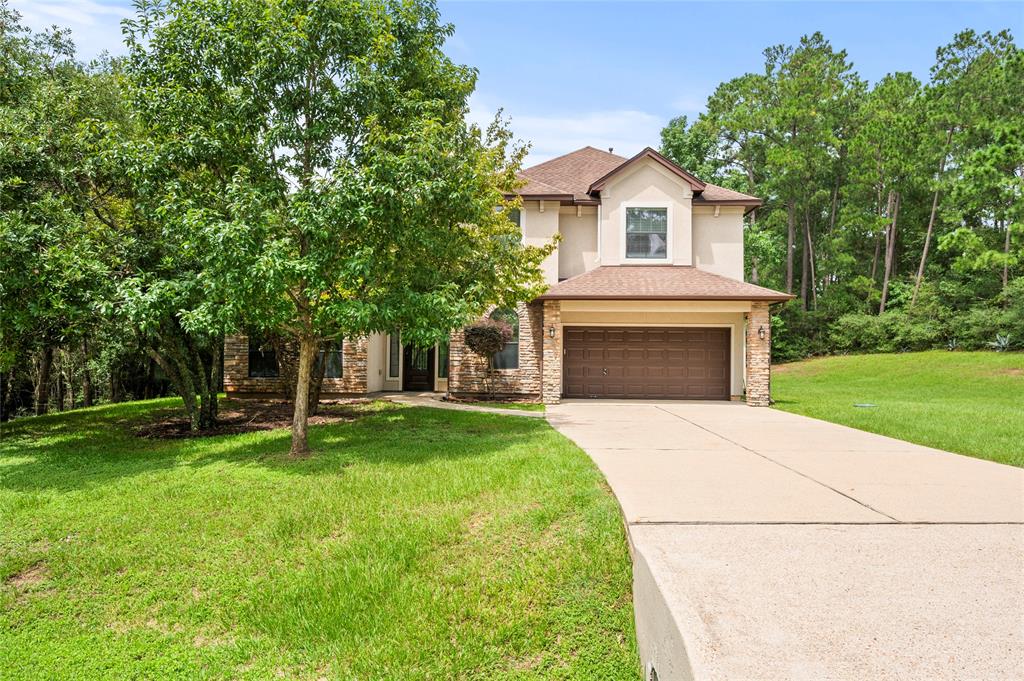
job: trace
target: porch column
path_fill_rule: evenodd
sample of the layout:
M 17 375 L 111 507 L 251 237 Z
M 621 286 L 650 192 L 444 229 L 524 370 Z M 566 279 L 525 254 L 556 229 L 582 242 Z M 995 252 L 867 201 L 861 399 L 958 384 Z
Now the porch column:
M 746 399 L 747 406 L 763 407 L 770 405 L 770 382 L 771 336 L 769 302 L 752 302 L 750 313 L 746 313 L 745 373 Z M 761 329 L 765 338 L 761 339 Z
M 562 328 L 560 316 L 560 300 L 545 300 L 543 304 L 543 320 L 542 373 L 541 396 L 544 404 L 559 404 L 562 388 Z M 551 329 L 555 330 L 552 338 Z

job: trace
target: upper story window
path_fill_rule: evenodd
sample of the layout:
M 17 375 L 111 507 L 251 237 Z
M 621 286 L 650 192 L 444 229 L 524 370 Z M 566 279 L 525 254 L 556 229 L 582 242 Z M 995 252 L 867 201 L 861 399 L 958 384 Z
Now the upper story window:
M 669 220 L 667 207 L 627 207 L 625 225 L 625 255 L 627 259 L 654 260 L 668 260 L 668 226 Z

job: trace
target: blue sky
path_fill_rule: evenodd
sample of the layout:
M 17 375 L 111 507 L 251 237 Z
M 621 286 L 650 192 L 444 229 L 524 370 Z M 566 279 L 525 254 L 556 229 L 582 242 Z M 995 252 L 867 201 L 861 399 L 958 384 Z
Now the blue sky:
M 908 70 L 925 80 L 936 49 L 961 29 L 992 30 L 1011 29 L 1019 43 L 1024 35 L 1024 2 L 762 2 L 750 3 L 732 2 L 441 2 L 442 15 L 457 28 L 446 50 L 455 60 L 478 67 L 481 76 L 472 103 L 472 119 L 485 123 L 500 107 L 510 117 L 516 136 L 533 144 L 528 162 L 535 163 L 588 144 L 629 155 L 648 145 L 658 146 L 659 131 L 670 118 L 682 114 L 695 116 L 719 82 L 763 67 L 762 50 L 769 45 L 796 42 L 801 35 L 820 29 L 836 48 L 846 49 L 857 71 L 871 82 L 895 70 Z M 131 11 L 128 0 L 11 0 L 30 26 L 39 29 L 54 23 L 71 28 L 83 58 L 121 50 L 119 21 Z

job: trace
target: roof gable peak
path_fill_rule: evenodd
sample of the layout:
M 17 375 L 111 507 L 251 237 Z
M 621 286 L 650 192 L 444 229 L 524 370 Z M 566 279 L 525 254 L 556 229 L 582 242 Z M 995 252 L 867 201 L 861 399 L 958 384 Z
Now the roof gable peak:
M 606 186 L 610 179 L 645 159 L 650 159 L 685 181 L 695 193 L 703 191 L 707 185 L 701 180 L 655 150 L 648 146 L 631 158 L 613 169 L 590 185 L 589 192 L 598 192 Z

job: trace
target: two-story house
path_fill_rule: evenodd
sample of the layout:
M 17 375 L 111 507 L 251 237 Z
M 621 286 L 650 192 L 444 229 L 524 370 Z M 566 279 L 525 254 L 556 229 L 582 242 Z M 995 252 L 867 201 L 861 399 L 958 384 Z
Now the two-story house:
M 751 406 L 768 405 L 770 387 L 770 305 L 792 296 L 744 282 L 743 216 L 762 202 L 757 198 L 703 182 L 650 148 L 629 159 L 589 146 L 522 171 L 522 209 L 517 216 L 526 243 L 544 244 L 560 234 L 558 246 L 542 265 L 549 288 L 542 296 L 513 310 L 498 309 L 491 313 L 513 325 L 514 339 L 491 360 L 496 392 L 537 397 L 550 404 L 565 398 L 737 399 L 744 395 Z M 426 350 L 403 344 L 398 332 L 348 340 L 326 355 L 325 393 L 362 393 L 380 391 L 449 391 L 453 393 L 484 393 L 488 364 L 465 348 L 460 330 L 448 342 Z M 281 391 L 274 351 L 244 337 L 231 337 L 225 344 L 225 388 L 235 394 Z

